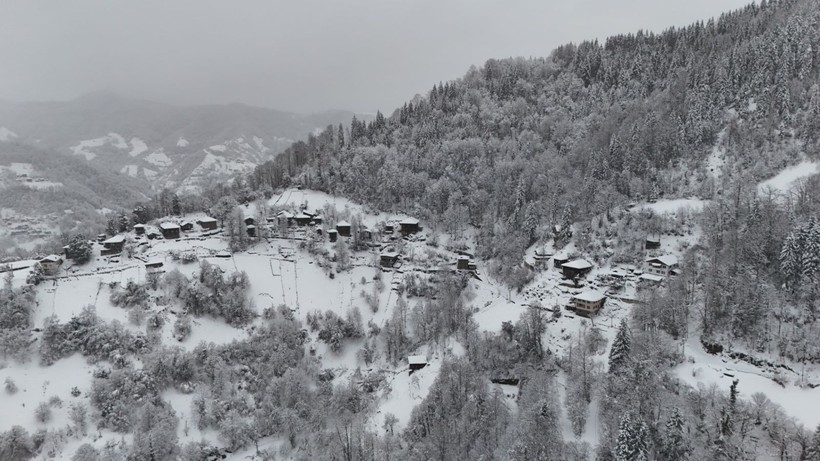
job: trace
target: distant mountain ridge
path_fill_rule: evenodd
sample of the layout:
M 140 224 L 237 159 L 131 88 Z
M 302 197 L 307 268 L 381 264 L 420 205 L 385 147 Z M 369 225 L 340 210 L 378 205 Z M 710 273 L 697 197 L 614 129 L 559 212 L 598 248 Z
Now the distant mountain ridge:
M 163 103 L 130 99 L 107 93 L 93 93 L 70 101 L 52 102 L 0 103 L 0 141 L 32 146 L 42 150 L 83 157 L 95 167 L 129 176 L 144 184 L 146 192 L 164 187 L 179 188 L 196 188 L 205 181 L 212 181 L 250 171 L 257 165 L 271 159 L 294 142 L 330 125 L 349 122 L 355 114 L 347 111 L 329 111 L 317 114 L 303 115 L 235 103 L 223 105 L 178 106 Z

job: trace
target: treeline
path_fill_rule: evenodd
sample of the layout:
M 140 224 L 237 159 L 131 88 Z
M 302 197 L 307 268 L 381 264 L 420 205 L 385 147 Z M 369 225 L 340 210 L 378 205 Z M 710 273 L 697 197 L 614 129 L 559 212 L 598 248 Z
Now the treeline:
M 787 154 L 776 155 L 768 166 L 760 160 L 784 145 L 799 143 L 807 154 L 816 155 L 820 94 L 816 85 L 820 60 L 820 34 L 814 24 L 818 16 L 817 5 L 810 1 L 787 0 L 753 5 L 710 21 L 655 34 L 642 32 L 612 37 L 604 43 L 590 42 L 560 47 L 549 58 L 490 60 L 483 67 L 471 69 L 462 79 L 435 86 L 425 97 L 408 102 L 388 118 L 379 114 L 372 123 L 353 121 L 350 127 L 333 127 L 294 145 L 272 161 L 258 167 L 247 181 L 252 189 L 268 189 L 297 184 L 347 196 L 384 210 L 400 210 L 418 215 L 444 230 L 477 226 L 480 256 L 514 260 L 535 239 L 554 236 L 556 227 L 610 210 L 616 204 L 680 194 L 712 195 L 719 188 L 705 176 L 702 162 L 723 128 L 728 157 L 737 158 L 739 166 L 761 177 L 788 160 Z M 733 119 L 728 109 L 742 115 L 742 124 Z

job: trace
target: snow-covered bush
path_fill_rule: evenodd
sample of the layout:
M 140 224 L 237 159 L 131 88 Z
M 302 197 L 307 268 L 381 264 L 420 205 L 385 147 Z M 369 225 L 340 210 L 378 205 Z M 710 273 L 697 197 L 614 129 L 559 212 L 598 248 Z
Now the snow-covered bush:
M 35 419 L 41 423 L 45 423 L 49 422 L 52 418 L 52 412 L 51 408 L 47 402 L 41 402 L 35 410 Z
M 15 394 L 18 390 L 18 388 L 15 382 L 11 377 L 7 377 L 5 380 L 5 389 L 6 393 L 11 394 Z

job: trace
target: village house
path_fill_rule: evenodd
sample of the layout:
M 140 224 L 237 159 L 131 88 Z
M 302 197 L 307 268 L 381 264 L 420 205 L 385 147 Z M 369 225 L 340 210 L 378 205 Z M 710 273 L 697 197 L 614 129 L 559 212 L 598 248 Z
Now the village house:
M 293 225 L 294 219 L 293 215 L 287 211 L 283 210 L 277 214 L 277 218 L 279 221 L 280 226 L 285 226 L 289 227 Z
M 535 268 L 540 269 L 548 268 L 549 260 L 554 256 L 545 249 L 536 249 L 533 256 L 533 260 Z
M 571 279 L 582 277 L 589 273 L 594 265 L 585 259 L 578 259 L 572 261 L 563 263 L 561 267 L 564 277 Z
M 204 230 L 213 230 L 217 229 L 217 223 L 218 223 L 217 219 L 210 217 L 204 217 L 197 220 L 197 224 Z
M 661 245 L 661 242 L 659 237 L 657 237 L 647 236 L 645 240 L 645 250 L 659 249 Z
M 56 255 L 49 255 L 39 260 L 40 265 L 46 275 L 54 275 L 59 269 L 63 262 L 63 259 Z
M 136 235 L 144 235 L 145 233 L 145 226 L 142 224 L 135 224 L 133 228 Z
M 469 266 L 470 258 L 467 256 L 462 255 L 457 258 L 456 266 L 458 270 L 468 270 Z
M 97 235 L 97 242 L 99 243 L 103 243 L 106 239 L 107 238 L 106 234 L 102 233 Z
M 400 259 L 400 255 L 395 252 L 385 252 L 380 254 L 380 266 L 387 268 L 393 268 Z
M 181 231 L 188 232 L 192 230 L 193 230 L 194 224 L 191 222 L 183 222 L 180 226 Z
M 425 356 L 419 355 L 412 355 L 408 357 L 408 361 L 410 373 L 411 375 L 415 371 L 424 368 L 427 364 L 427 360 Z
M 594 291 L 587 291 L 573 296 L 572 299 L 576 312 L 580 315 L 588 316 L 597 315 L 603 307 L 606 300 L 606 296 L 600 292 Z
M 160 231 L 164 239 L 180 239 L 180 227 L 177 223 L 165 222 L 160 224 Z
M 676 256 L 669 255 L 659 257 L 649 258 L 645 261 L 643 269 L 644 273 L 656 275 L 663 277 L 667 277 L 671 275 L 676 275 L 676 270 L 678 267 L 678 261 Z
M 338 238 L 338 231 L 334 229 L 332 229 L 327 231 L 327 234 L 330 242 L 336 242 Z
M 245 217 L 244 220 L 245 225 L 250 226 L 250 225 L 254 225 L 256 224 L 256 220 L 252 217 Z
M 661 285 L 665 277 L 649 273 L 643 273 L 638 278 L 638 283 L 639 287 L 653 287 Z
M 338 233 L 339 236 L 348 237 L 352 236 L 351 235 L 351 225 L 349 222 L 345 221 L 341 221 L 336 224 L 336 229 Z
M 412 234 L 416 233 L 420 231 L 420 223 L 418 219 L 412 218 L 407 218 L 399 222 L 400 229 L 401 233 L 405 235 Z
M 303 227 L 309 225 L 309 224 L 313 218 L 312 217 L 312 216 L 302 212 L 294 217 L 295 223 L 296 221 L 297 226 Z
M 101 256 L 117 254 L 121 253 L 123 249 L 125 241 L 125 237 L 122 235 L 117 235 L 106 240 L 102 242 L 104 248 L 101 251 Z
M 163 272 L 163 268 L 164 264 L 162 261 L 150 261 L 145 263 L 146 273 L 149 274 L 155 274 Z
M 252 225 L 247 225 L 246 228 L 247 235 L 250 237 L 256 237 L 256 230 L 257 230 L 256 226 L 251 224 Z
M 561 266 L 569 261 L 569 257 L 562 253 L 560 253 L 553 256 L 554 266 L 554 267 L 559 269 L 563 267 Z

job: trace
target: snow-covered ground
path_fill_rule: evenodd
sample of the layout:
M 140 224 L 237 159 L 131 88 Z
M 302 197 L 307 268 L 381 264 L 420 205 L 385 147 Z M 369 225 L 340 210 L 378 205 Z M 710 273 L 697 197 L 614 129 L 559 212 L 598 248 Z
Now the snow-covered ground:
M 758 186 L 758 191 L 763 192 L 772 189 L 779 193 L 789 193 L 797 183 L 800 180 L 814 175 L 820 173 L 820 162 L 808 161 L 803 161 L 796 165 L 786 168 L 773 177 L 762 182 Z
M 97 157 L 97 153 L 92 150 L 103 146 L 108 145 L 118 149 L 127 149 L 129 146 L 125 139 L 121 135 L 112 132 L 105 136 L 89 140 L 82 141 L 77 145 L 70 148 L 74 156 L 75 155 L 81 155 L 90 161 Z
M 659 200 L 653 203 L 647 203 L 641 204 L 636 207 L 638 209 L 648 209 L 660 214 L 667 213 L 674 213 L 682 209 L 688 208 L 695 212 L 701 210 L 708 201 L 695 198 L 682 198 L 678 199 Z
M 162 148 L 154 151 L 144 157 L 144 160 L 156 166 L 163 167 L 167 167 L 173 164 L 173 161 L 167 156 Z
M 18 135 L 9 129 L 4 126 L 0 126 L 0 141 L 9 141 L 13 139 L 18 137 Z
M 133 137 L 130 141 L 132 148 L 128 155 L 137 156 L 148 150 L 148 146 L 144 141 L 137 137 Z

